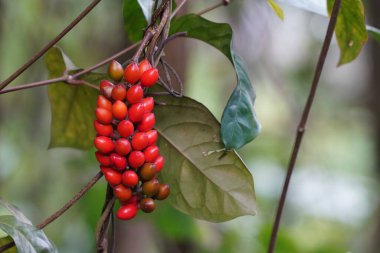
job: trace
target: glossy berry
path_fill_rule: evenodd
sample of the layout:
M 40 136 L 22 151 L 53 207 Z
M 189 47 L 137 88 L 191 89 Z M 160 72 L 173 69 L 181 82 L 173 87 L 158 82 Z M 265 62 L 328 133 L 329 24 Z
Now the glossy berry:
M 129 187 L 133 187 L 136 186 L 139 180 L 139 178 L 135 171 L 130 170 L 126 170 L 122 175 L 122 182 L 125 186 Z
M 94 143 L 95 146 L 100 152 L 105 153 L 109 153 L 113 151 L 114 149 L 114 145 L 113 141 L 109 137 L 103 136 L 99 136 L 95 138 Z
M 140 177 L 143 182 L 148 181 L 152 179 L 153 179 L 156 174 L 156 168 L 155 164 L 151 163 L 145 163 L 141 168 L 139 172 Z
M 138 132 L 133 136 L 132 141 L 132 143 L 131 143 L 134 150 L 141 150 L 145 149 L 148 145 L 149 140 L 147 134 L 143 132 Z
M 114 84 L 107 80 L 102 80 L 100 83 L 100 93 L 104 95 L 105 97 L 110 98 L 111 96 L 112 91 Z
M 130 153 L 132 148 L 130 142 L 125 138 L 119 138 L 115 143 L 115 151 L 120 155 L 124 156 Z
M 134 131 L 134 126 L 132 122 L 128 120 L 123 120 L 118 124 L 117 128 L 117 132 L 121 135 L 119 136 L 126 138 L 132 135 Z
M 134 195 L 131 198 L 126 201 L 123 201 L 119 200 L 122 205 L 125 205 L 132 204 L 136 206 L 138 205 L 139 200 L 138 196 Z
M 146 133 L 148 137 L 148 144 L 149 146 L 154 145 L 157 141 L 157 131 L 155 130 L 151 130 L 147 132 Z
M 116 170 L 121 171 L 125 169 L 127 165 L 127 161 L 126 157 L 120 155 L 116 153 L 112 153 L 110 156 L 111 161 L 114 166 L 114 167 Z
M 95 112 L 96 117 L 99 122 L 103 124 L 111 124 L 111 123 L 113 119 L 111 111 L 103 108 L 97 108 Z
M 124 74 L 124 78 L 126 82 L 133 84 L 137 82 L 140 78 L 140 71 L 138 66 L 137 63 L 133 62 L 126 67 Z
M 108 68 L 108 74 L 111 78 L 112 79 L 117 82 L 121 80 L 123 76 L 124 70 L 121 64 L 118 62 L 114 60 L 110 63 L 110 64 Z
M 153 97 L 147 97 L 142 100 L 142 103 L 144 107 L 144 112 L 147 113 L 152 111 L 154 107 L 154 101 Z
M 119 100 L 118 100 L 114 102 L 112 106 L 112 111 L 113 117 L 114 117 L 119 120 L 121 120 L 125 119 L 128 114 L 128 110 L 126 104 L 123 102 Z
M 161 184 L 160 183 L 158 192 L 155 197 L 158 200 L 163 200 L 167 198 L 169 196 L 170 192 L 170 186 L 166 184 Z
M 96 120 L 94 120 L 94 127 L 97 134 L 104 136 L 112 136 L 113 134 L 113 129 L 112 125 L 104 124 L 103 124 Z
M 125 86 L 123 84 L 119 84 L 115 86 L 114 85 L 112 92 L 112 98 L 115 100 L 124 100 L 126 96 L 127 91 L 126 90 Z
M 128 103 L 133 104 L 139 102 L 143 97 L 143 88 L 139 85 L 134 85 L 128 89 L 126 97 L 128 102 Z
M 142 120 L 144 113 L 144 107 L 142 103 L 136 103 L 129 107 L 129 120 L 132 122 L 138 122 L 138 121 Z
M 146 59 L 144 59 L 144 60 L 140 62 L 139 66 L 140 74 L 141 75 L 146 71 L 152 68 L 152 67 L 148 60 Z
M 140 82 L 143 87 L 150 87 L 154 85 L 158 80 L 159 74 L 158 76 L 158 71 L 155 67 L 144 72 L 141 76 Z
M 147 113 L 145 114 L 144 114 L 138 126 L 138 130 L 144 132 L 146 132 L 150 130 L 154 127 L 155 123 L 155 115 L 152 113 Z
M 159 148 L 157 146 L 153 145 L 154 146 L 148 146 L 144 151 L 145 161 L 148 162 L 153 162 L 151 163 L 155 162 L 155 161 L 159 154 Z
M 159 172 L 161 171 L 164 165 L 164 157 L 160 156 L 158 156 L 154 162 L 154 163 L 156 166 L 156 171 Z
M 121 206 L 119 210 L 118 210 L 116 215 L 117 217 L 118 218 L 122 220 L 129 220 L 135 217 L 137 213 L 138 209 L 137 205 L 131 204 L 126 204 L 128 205 Z
M 112 164 L 112 162 L 109 155 L 106 155 L 100 152 L 100 151 L 96 151 L 98 152 L 95 152 L 95 155 L 98 162 L 103 166 L 111 166 Z
M 122 182 L 122 174 L 110 168 L 104 167 L 101 168 L 101 169 L 104 175 L 106 180 L 111 186 L 115 186 L 121 184 Z
M 107 99 L 107 98 L 102 95 L 99 95 L 97 101 L 97 106 L 98 108 L 102 108 L 106 109 L 110 111 L 112 110 L 112 105 L 111 101 Z
M 114 191 L 113 191 L 115 196 L 121 201 L 128 201 L 132 196 L 132 191 L 131 189 L 126 187 L 122 185 L 116 185 L 118 186 L 114 187 Z
M 151 198 L 143 198 L 140 202 L 140 208 L 143 212 L 148 213 L 150 213 L 154 211 L 156 205 L 155 204 L 154 200 Z
M 158 193 L 159 187 L 159 182 L 157 179 L 153 179 L 144 183 L 143 182 L 142 189 L 143 193 L 148 196 L 154 196 Z
M 128 162 L 129 166 L 135 169 L 139 168 L 140 167 L 144 164 L 145 160 L 145 158 L 143 152 L 139 151 L 132 151 L 129 156 L 128 158 Z

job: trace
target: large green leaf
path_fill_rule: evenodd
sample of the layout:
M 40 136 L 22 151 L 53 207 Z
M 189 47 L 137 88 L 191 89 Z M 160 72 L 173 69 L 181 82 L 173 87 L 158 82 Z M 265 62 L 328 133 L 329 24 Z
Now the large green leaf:
M 179 99 L 171 96 L 156 97 L 157 101 L 166 104 L 155 107 L 156 120 L 156 128 L 160 135 L 159 142 L 160 149 L 166 160 L 166 165 L 161 174 L 163 181 L 171 185 L 171 195 L 169 200 L 172 205 L 179 210 L 196 218 L 217 222 L 229 220 L 239 216 L 256 214 L 256 206 L 253 181 L 252 176 L 240 158 L 234 151 L 215 152 L 225 148 L 220 138 L 220 125 L 208 109 L 201 104 L 189 98 L 185 97 Z
M 136 42 L 142 39 L 143 33 L 144 30 L 147 25 L 147 21 L 145 17 L 144 18 L 144 14 L 143 9 L 145 10 L 145 12 L 147 12 L 147 5 L 143 5 L 144 7 L 142 10 L 139 3 L 148 2 L 145 0 L 123 0 L 123 9 L 124 27 L 127 33 L 128 39 L 132 42 Z M 147 16 L 149 13 L 146 13 Z
M 340 65 L 351 62 L 359 55 L 362 48 L 368 38 L 366 29 L 365 25 L 364 10 L 363 4 L 361 0 L 342 0 L 341 5 L 336 25 L 335 32 L 340 49 L 340 59 L 338 65 Z M 328 0 L 328 12 L 331 14 L 334 2 L 333 0 Z
M 170 33 L 187 32 L 188 37 L 197 39 L 207 43 L 213 46 L 222 52 L 231 62 L 234 66 L 238 81 L 237 85 L 230 98 L 224 110 L 222 121 L 221 131 L 223 143 L 227 149 L 238 149 L 255 138 L 259 133 L 260 129 L 260 125 L 255 114 L 254 107 L 255 93 L 247 73 L 246 66 L 241 63 L 240 57 L 238 57 L 231 51 L 232 33 L 232 28 L 227 24 L 215 23 L 193 14 L 189 14 L 181 17 L 172 22 Z
M 10 215 L 4 215 L 0 217 L 0 228 L 8 234 L 14 241 L 16 245 L 18 252 L 27 253 L 40 253 L 44 252 L 49 253 L 57 252 L 56 248 L 53 246 L 46 236 L 43 231 L 38 229 L 31 225 L 17 220 L 14 216 Z
M 92 146 L 95 133 L 93 126 L 94 112 L 98 91 L 83 85 L 78 86 L 74 86 L 63 83 L 58 83 L 49 85 L 48 90 L 49 99 L 51 106 L 52 121 L 51 124 L 51 139 L 49 147 L 73 147 L 82 149 L 86 149 Z M 45 58 L 46 64 L 49 71 L 49 77 L 53 78 L 61 76 L 66 69 L 73 69 L 73 65 L 58 47 L 54 47 L 48 51 Z M 80 78 L 92 83 L 96 84 L 106 76 L 92 73 L 83 76 Z
M 239 148 L 255 138 L 260 132 L 261 127 L 257 119 L 253 108 L 255 100 L 255 93 L 252 86 L 247 72 L 247 68 L 242 59 L 242 58 L 232 52 L 235 70 L 237 74 L 238 83 L 229 100 L 223 114 L 221 123 L 222 123 L 221 133 L 223 141 L 227 149 Z

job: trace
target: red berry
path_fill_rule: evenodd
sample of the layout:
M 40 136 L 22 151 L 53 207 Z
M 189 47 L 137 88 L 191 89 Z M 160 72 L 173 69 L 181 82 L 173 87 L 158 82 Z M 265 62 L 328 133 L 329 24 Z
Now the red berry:
M 129 107 L 129 120 L 133 122 L 137 122 L 141 120 L 144 114 L 144 107 L 142 103 L 136 103 Z
M 158 156 L 154 162 L 155 166 L 156 164 L 156 169 L 157 173 L 161 171 L 164 165 L 164 157 L 162 156 Z
M 113 129 L 112 125 L 104 124 L 101 123 L 96 120 L 94 120 L 94 126 L 95 130 L 99 135 L 106 136 L 112 136 L 113 134 Z
M 152 67 L 148 60 L 146 59 L 144 59 L 144 60 L 140 62 L 139 66 L 140 74 L 141 75 L 146 71 L 152 68 Z
M 114 145 L 113 141 L 109 137 L 103 136 L 99 136 L 95 138 L 94 143 L 95 146 L 100 152 L 105 153 L 109 153 L 113 151 L 114 149 Z
M 156 143 L 157 141 L 157 131 L 155 130 L 151 130 L 147 132 L 146 133 L 148 137 L 148 145 L 150 146 Z
M 154 200 L 151 198 L 145 198 L 140 201 L 140 208 L 143 212 L 148 213 L 149 213 L 153 212 L 156 206 Z
M 132 191 L 131 189 L 126 187 L 122 185 L 116 185 L 118 186 L 114 187 L 114 191 L 113 191 L 115 196 L 121 201 L 128 201 L 132 196 Z
M 139 172 L 140 178 L 142 182 L 148 181 L 154 178 L 156 174 L 156 168 L 155 164 L 151 163 L 146 163 L 140 168 Z
M 126 170 L 122 175 L 122 182 L 125 186 L 129 187 L 133 187 L 137 185 L 139 178 L 135 171 L 130 170 Z
M 130 153 L 131 151 L 131 145 L 127 138 L 119 138 L 115 143 L 115 149 L 118 154 L 124 156 Z
M 154 101 L 153 97 L 147 97 L 142 100 L 142 103 L 144 107 L 144 112 L 147 113 L 152 111 L 154 107 Z
M 106 109 L 110 111 L 112 110 L 112 105 L 111 101 L 110 101 L 105 97 L 101 95 L 99 95 L 97 101 L 97 106 L 98 108 L 102 108 Z
M 138 150 L 142 150 L 148 146 L 148 142 L 149 142 L 147 134 L 143 132 L 138 132 L 133 136 L 132 141 L 132 145 L 133 149 Z
M 145 161 L 148 162 L 154 162 L 158 156 L 159 154 L 159 148 L 156 146 L 151 146 L 147 147 L 144 151 Z
M 150 87 L 154 85 L 158 80 L 159 75 L 158 74 L 158 70 L 155 68 L 153 68 L 146 71 L 141 75 L 141 79 L 140 81 L 142 86 L 145 87 Z
M 138 209 L 137 205 L 132 204 L 128 204 L 124 206 L 121 206 L 119 210 L 117 212 L 117 218 L 121 219 L 122 220 L 129 220 L 135 217 L 137 213 Z
M 112 119 L 112 115 L 111 111 L 103 108 L 97 108 L 95 112 L 96 117 L 99 122 L 103 124 L 111 124 L 113 117 Z
M 132 135 L 134 131 L 134 127 L 132 122 L 128 120 L 123 120 L 118 124 L 117 129 L 117 130 L 121 137 L 122 137 L 126 138 Z
M 137 63 L 133 62 L 126 67 L 124 74 L 124 78 L 126 82 L 133 84 L 137 82 L 140 78 L 140 71 L 138 66 Z
M 114 166 L 114 167 L 116 170 L 121 171 L 125 169 L 127 165 L 127 161 L 126 157 L 120 155 L 116 153 L 112 153 L 110 156 L 111 161 Z
M 110 98 L 111 96 L 112 89 L 114 85 L 114 84 L 107 80 L 102 80 L 100 83 L 100 93 L 104 95 L 105 97 Z
M 115 60 L 113 60 L 110 64 L 108 68 L 108 73 L 111 78 L 115 81 L 117 82 L 121 80 L 123 76 L 124 70 L 121 64 Z
M 126 97 L 128 102 L 131 104 L 133 104 L 139 102 L 143 97 L 143 90 L 141 86 L 139 85 L 134 85 L 128 89 Z
M 115 186 L 121 184 L 122 180 L 122 174 L 117 172 L 114 170 L 110 168 L 105 167 L 101 167 L 101 169 L 104 175 L 106 180 L 111 186 Z
M 123 102 L 119 100 L 117 100 L 117 101 L 113 103 L 112 108 L 112 113 L 115 118 L 119 120 L 121 120 L 125 119 L 128 114 L 128 110 L 126 104 Z
M 145 158 L 143 152 L 139 151 L 132 151 L 129 156 L 128 158 L 128 162 L 131 167 L 135 169 L 139 168 L 140 167 L 144 164 L 145 160 Z
M 138 205 L 139 200 L 138 196 L 134 195 L 129 199 L 130 200 L 124 201 L 119 200 L 122 205 L 125 205 L 132 204 L 136 206 Z
M 142 190 L 145 195 L 150 196 L 154 196 L 158 193 L 159 189 L 159 181 L 157 179 L 153 179 L 151 180 L 146 182 L 142 184 Z
M 109 155 L 106 155 L 100 152 L 101 151 L 96 151 L 98 152 L 95 152 L 95 155 L 97 160 L 101 165 L 106 166 L 111 166 L 112 164 L 112 162 Z
M 155 123 L 155 115 L 152 113 L 148 113 L 144 114 L 142 119 L 138 126 L 138 130 L 144 132 L 146 132 L 150 130 L 154 127 Z
M 126 96 L 127 91 L 126 90 L 125 86 L 123 84 L 119 84 L 115 86 L 114 85 L 112 92 L 112 98 L 115 100 L 124 100 Z
M 161 200 L 165 199 L 169 196 L 170 192 L 170 186 L 166 184 L 161 184 L 160 183 L 158 192 L 155 197 L 157 200 Z

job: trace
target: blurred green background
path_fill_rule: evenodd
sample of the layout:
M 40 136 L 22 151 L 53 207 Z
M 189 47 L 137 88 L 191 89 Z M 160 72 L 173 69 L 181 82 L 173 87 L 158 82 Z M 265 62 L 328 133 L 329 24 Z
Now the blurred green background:
M 224 223 L 216 224 L 189 218 L 162 202 L 153 215 L 140 214 L 134 221 L 116 223 L 116 252 L 195 252 L 204 253 L 265 252 L 267 245 L 298 121 L 304 104 L 327 24 L 327 19 L 284 5 L 285 19 L 282 23 L 264 1 L 236 0 L 227 8 L 220 8 L 204 16 L 214 21 L 230 23 L 234 30 L 234 48 L 248 63 L 252 80 L 257 92 L 256 109 L 263 128 L 261 135 L 253 142 L 239 151 L 254 176 L 259 211 L 256 217 L 245 216 Z M 358 59 L 350 64 L 336 68 L 339 56 L 338 45 L 333 41 L 325 66 L 315 103 L 291 184 L 280 230 L 276 252 L 291 253 L 380 252 L 377 241 L 380 237 L 379 171 L 380 119 L 378 98 L 380 46 L 371 40 Z M 17 206 L 36 224 L 60 207 L 80 189 L 99 169 L 92 150 L 88 152 L 62 148 L 48 150 L 51 117 L 46 87 L 0 95 L 0 197 Z M 4 80 L 68 24 L 90 1 L 60 0 L 0 0 L 0 80 Z M 236 82 L 232 66 L 224 56 L 209 46 L 193 40 L 179 39 L 168 46 L 167 59 L 176 66 L 184 79 L 186 94 L 205 104 L 219 120 L 225 104 Z M 84 67 L 92 65 L 125 47 L 128 43 L 122 22 L 121 1 L 104 0 L 70 33 L 58 44 L 78 67 Z M 102 179 L 79 203 L 59 219 L 45 229 L 46 234 L 57 246 L 60 252 L 94 252 L 94 232 L 104 198 L 106 184 Z M 42 59 L 11 84 L 15 85 L 47 79 L 47 72 Z M 186 6 L 186 12 L 199 10 L 216 2 L 193 0 Z M 379 4 L 374 0 L 366 2 L 366 9 L 374 11 Z M 369 14 L 369 23 L 380 26 L 379 17 Z

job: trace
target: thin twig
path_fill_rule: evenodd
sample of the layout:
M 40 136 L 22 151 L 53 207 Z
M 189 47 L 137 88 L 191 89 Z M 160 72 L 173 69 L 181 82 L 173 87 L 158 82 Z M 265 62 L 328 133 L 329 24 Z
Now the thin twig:
M 227 6 L 230 2 L 230 0 L 222 0 L 222 1 L 216 4 L 206 8 L 198 12 L 197 15 L 201 16 L 202 15 L 215 9 L 222 6 Z
M 86 9 L 81 12 L 65 29 L 52 40 L 42 49 L 34 55 L 34 56 L 18 69 L 10 76 L 0 84 L 0 90 L 4 89 L 5 87 L 20 75 L 27 69 L 36 61 L 43 55 L 60 40 L 74 27 L 89 13 L 91 12 L 91 10 L 102 0 L 93 0 L 86 8 Z
M 305 132 L 308 118 L 318 86 L 323 67 L 329 48 L 334 31 L 341 3 L 341 0 L 335 0 L 331 16 L 326 34 L 322 48 L 317 65 L 315 71 L 314 76 L 307 100 L 303 111 L 301 119 L 299 123 L 296 136 L 295 141 L 288 165 L 287 173 L 279 203 L 269 245 L 268 253 L 273 253 L 276 244 L 276 240 L 279 227 L 289 185 L 292 174 L 301 144 L 303 136 Z
M 62 77 L 50 79 L 42 81 L 35 82 L 22 85 L 19 85 L 8 89 L 2 90 L 0 90 L 0 94 L 3 94 L 16 91 L 21 90 L 38 87 L 47 85 L 58 82 L 62 82 L 66 80 L 66 77 L 64 76 L 60 76 Z
M 97 252 L 101 253 L 102 252 L 103 252 L 108 248 L 106 234 L 107 236 L 107 231 L 111 220 L 112 210 L 116 199 L 114 195 L 113 194 L 113 189 L 112 189 L 109 184 L 107 187 L 107 191 L 104 203 L 102 210 L 102 214 L 98 222 L 96 230 L 96 242 Z
M 161 54 L 161 53 L 166 45 L 171 41 L 179 37 L 185 37 L 187 36 L 187 32 L 180 32 L 176 33 L 170 36 L 166 39 L 162 41 L 159 47 L 156 52 L 156 54 Z
M 170 17 L 170 19 L 173 19 L 184 5 L 187 1 L 188 0 L 184 0 L 178 5 L 177 5 L 176 9 L 173 11 Z

